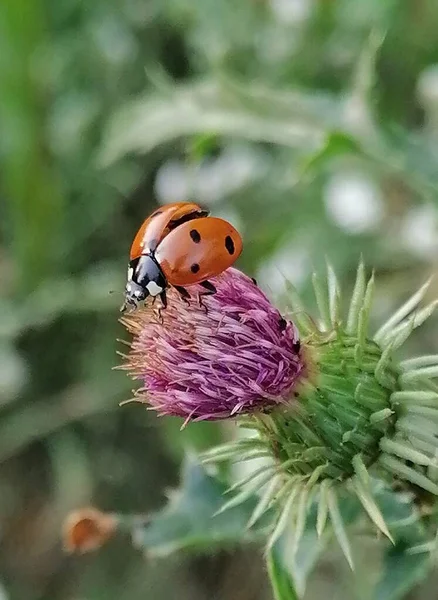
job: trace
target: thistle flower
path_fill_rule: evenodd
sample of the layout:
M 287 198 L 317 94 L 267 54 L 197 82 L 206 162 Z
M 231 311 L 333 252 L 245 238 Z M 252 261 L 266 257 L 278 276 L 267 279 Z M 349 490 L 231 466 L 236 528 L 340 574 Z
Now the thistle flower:
M 270 507 L 275 515 L 268 544 L 269 549 L 292 521 L 295 527 L 295 549 L 304 529 L 311 499 L 318 503 L 317 532 L 322 535 L 329 516 L 338 540 L 351 565 L 351 553 L 338 503 L 338 493 L 349 489 L 355 494 L 378 529 L 391 539 L 391 535 L 373 495 L 372 477 L 418 492 L 420 488 L 432 497 L 438 496 L 438 386 L 431 380 L 438 375 L 438 356 L 424 356 L 398 363 L 394 354 L 414 330 L 431 315 L 437 302 L 418 310 L 428 288 L 428 282 L 372 336 L 367 330 L 374 288 L 374 276 L 366 281 L 364 264 L 360 264 L 346 319 L 341 312 L 341 294 L 334 271 L 328 267 L 327 283 L 315 274 L 313 281 L 320 317 L 316 322 L 308 315 L 294 288 L 289 286 L 294 323 L 284 321 L 262 292 L 243 274 L 232 268 L 216 280 L 217 294 L 204 299 L 205 309 L 193 300 L 187 306 L 173 293 L 162 324 L 154 316 L 152 309 L 143 309 L 122 320 L 135 337 L 124 367 L 144 384 L 135 397 L 164 414 L 180 415 L 189 420 L 235 417 L 240 425 L 255 430 L 255 437 L 231 442 L 212 449 L 203 456 L 205 462 L 236 461 L 265 457 L 271 460 L 229 489 L 237 493 L 224 505 L 222 510 L 235 506 L 263 488 L 263 493 L 248 523 L 252 526 Z
M 152 307 L 146 307 L 122 318 L 123 322 L 134 337 L 125 368 L 144 385 L 136 392 L 136 399 L 147 403 L 161 414 L 180 416 L 187 420 L 221 419 L 248 412 L 261 411 L 289 402 L 291 391 L 303 374 L 304 366 L 300 356 L 297 330 L 293 324 L 285 321 L 264 294 L 250 278 L 235 269 L 231 269 L 213 280 L 218 292 L 211 296 L 204 296 L 200 303 L 196 296 L 202 288 L 192 287 L 193 300 L 188 304 L 173 288 L 169 293 L 169 306 L 159 317 Z

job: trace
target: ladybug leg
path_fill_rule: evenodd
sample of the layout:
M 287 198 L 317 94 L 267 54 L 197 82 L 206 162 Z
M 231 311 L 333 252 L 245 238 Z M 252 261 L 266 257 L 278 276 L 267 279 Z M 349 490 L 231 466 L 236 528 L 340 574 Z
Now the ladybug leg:
M 175 288 L 179 293 L 182 299 L 185 303 L 189 305 L 190 304 L 189 300 L 191 296 L 187 289 L 181 286 L 174 286 Z
M 257 280 L 253 277 L 251 277 L 252 282 L 257 286 L 258 285 Z
M 200 284 L 206 291 L 201 294 L 200 292 L 198 295 L 199 306 L 204 308 L 204 309 L 207 313 L 207 308 L 205 304 L 203 302 L 203 297 L 215 294 L 217 291 L 216 287 L 209 281 L 207 279 L 206 281 L 200 282 Z
M 207 290 L 203 295 L 211 295 L 216 293 L 217 291 L 216 287 L 209 281 L 207 280 L 200 283 L 200 285 L 206 290 Z
M 159 294 L 160 296 L 161 303 L 162 305 L 162 309 L 168 308 L 167 307 L 167 298 L 166 291 L 164 290 Z
M 167 298 L 165 290 L 162 290 L 164 291 L 160 293 L 160 297 L 161 305 L 156 308 L 154 308 L 154 311 L 157 316 L 157 317 L 161 324 L 165 323 L 164 322 L 162 312 L 167 306 Z M 152 304 L 154 304 L 157 297 L 153 297 Z

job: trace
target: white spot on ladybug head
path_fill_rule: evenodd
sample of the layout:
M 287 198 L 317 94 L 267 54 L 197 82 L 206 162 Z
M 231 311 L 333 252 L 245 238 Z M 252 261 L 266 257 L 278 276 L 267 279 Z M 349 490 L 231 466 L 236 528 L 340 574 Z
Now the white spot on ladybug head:
M 163 288 L 161 286 L 157 285 L 155 281 L 150 281 L 147 285 L 146 287 L 149 293 L 152 297 L 156 296 L 163 292 Z

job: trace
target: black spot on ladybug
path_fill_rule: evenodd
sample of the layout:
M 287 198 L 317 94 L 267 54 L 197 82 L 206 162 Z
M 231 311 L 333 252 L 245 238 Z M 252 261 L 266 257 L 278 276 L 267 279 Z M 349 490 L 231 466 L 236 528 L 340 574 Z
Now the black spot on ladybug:
M 192 273 L 197 274 L 195 273 L 199 272 L 200 268 L 199 264 L 195 263 L 193 264 L 192 264 L 190 268 Z
M 225 241 L 225 246 L 227 250 L 230 255 L 234 254 L 235 250 L 234 242 L 230 236 L 226 236 Z
M 196 229 L 192 229 L 190 232 L 190 236 L 194 243 L 198 244 L 201 240 L 201 237 L 199 233 Z

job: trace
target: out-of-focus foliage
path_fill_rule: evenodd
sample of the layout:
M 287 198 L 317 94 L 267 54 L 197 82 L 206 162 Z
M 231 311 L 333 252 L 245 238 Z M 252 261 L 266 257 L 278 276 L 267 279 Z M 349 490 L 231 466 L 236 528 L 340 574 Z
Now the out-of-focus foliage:
M 58 538 L 62 517 L 71 509 L 91 502 L 109 511 L 144 514 L 165 504 L 165 489 L 176 484 L 184 447 L 204 448 L 229 433 L 226 426 L 194 425 L 179 433 L 179 422 L 160 420 L 135 404 L 119 408 L 118 402 L 130 396 L 129 382 L 122 373 L 110 369 L 117 363 L 115 338 L 124 334 L 117 321 L 129 245 L 139 223 L 156 203 L 192 198 L 233 221 L 244 234 L 245 250 L 239 265 L 282 303 L 284 275 L 308 295 L 310 267 L 322 263 L 328 254 L 346 284 L 351 283 L 360 253 L 376 268 L 382 292 L 377 305 L 384 315 L 437 268 L 438 244 L 438 5 L 432 0 L 194 0 L 31 0 L 3 0 L 0 7 L 0 233 L 0 594 L 7 598 L 45 599 L 98 598 L 259 599 L 270 597 L 259 552 L 248 550 L 211 553 L 206 559 L 182 554 L 151 563 L 125 539 L 113 541 L 98 556 L 65 557 Z M 362 573 L 353 576 L 333 551 L 308 582 L 306 597 L 367 598 L 381 577 L 384 563 L 365 540 L 358 545 Z M 410 351 L 437 352 L 437 322 L 415 335 Z M 416 562 L 404 566 L 392 555 L 387 556 L 389 580 L 382 584 L 381 599 Z M 436 581 L 426 580 L 411 598 L 436 598 Z M 411 582 L 418 582 L 424 573 L 420 564 Z M 394 599 L 408 590 L 402 580 Z

